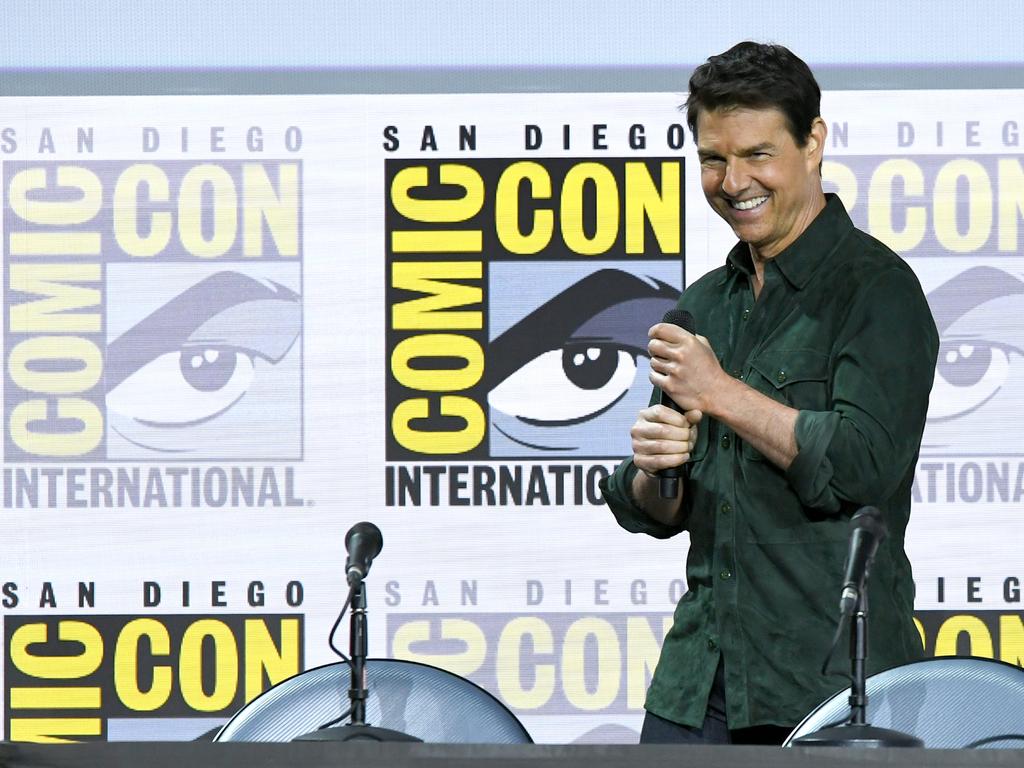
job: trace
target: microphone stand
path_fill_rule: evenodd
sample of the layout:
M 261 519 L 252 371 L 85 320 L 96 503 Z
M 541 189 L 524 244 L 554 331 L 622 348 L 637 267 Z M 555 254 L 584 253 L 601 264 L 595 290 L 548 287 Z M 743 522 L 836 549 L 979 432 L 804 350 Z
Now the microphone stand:
M 420 738 L 395 730 L 372 726 L 366 723 L 366 702 L 369 694 L 366 686 L 367 630 L 367 607 L 364 581 L 360 580 L 352 590 L 350 622 L 350 684 L 348 695 L 351 702 L 350 722 L 345 725 L 322 728 L 296 737 L 293 741 L 330 741 L 423 742 Z
M 350 612 L 350 687 L 348 692 L 351 703 L 350 726 L 365 726 L 365 707 L 368 694 L 365 678 L 365 666 L 367 651 L 367 624 L 366 617 L 367 609 L 364 582 L 359 582 L 353 593 Z
M 849 697 L 850 713 L 848 721 L 840 725 L 821 729 L 791 741 L 792 746 L 816 746 L 878 748 L 887 747 L 924 747 L 923 740 L 900 731 L 872 726 L 867 722 L 866 713 L 868 698 L 866 690 L 866 661 L 868 657 L 868 599 L 866 585 L 858 593 L 850 629 L 851 688 Z

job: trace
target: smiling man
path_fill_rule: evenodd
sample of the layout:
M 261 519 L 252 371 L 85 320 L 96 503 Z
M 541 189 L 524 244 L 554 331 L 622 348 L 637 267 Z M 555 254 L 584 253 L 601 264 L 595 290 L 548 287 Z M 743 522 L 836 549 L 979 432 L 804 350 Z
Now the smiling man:
M 869 584 L 871 672 L 919 658 L 923 650 L 912 620 L 914 585 L 904 546 L 914 469 L 923 431 L 938 348 L 938 333 L 919 283 L 909 266 L 883 244 L 853 226 L 839 198 L 822 192 L 820 169 L 828 129 L 820 116 L 820 89 L 807 65 L 784 47 L 745 42 L 699 66 L 690 79 L 686 116 L 697 143 L 703 189 L 708 202 L 740 238 L 723 265 L 688 287 L 677 306 L 693 315 L 700 336 L 663 322 L 650 329 L 651 382 L 679 405 L 682 413 L 659 404 L 658 390 L 631 430 L 633 453 L 601 487 L 621 527 L 664 539 L 686 530 L 691 540 L 686 567 L 688 589 L 678 606 L 647 696 L 642 742 L 777 743 L 819 702 L 848 684 L 844 675 L 819 671 L 836 628 L 850 516 L 863 505 L 880 508 L 890 533 L 878 552 Z M 682 482 L 675 498 L 660 498 L 657 472 L 682 465 Z

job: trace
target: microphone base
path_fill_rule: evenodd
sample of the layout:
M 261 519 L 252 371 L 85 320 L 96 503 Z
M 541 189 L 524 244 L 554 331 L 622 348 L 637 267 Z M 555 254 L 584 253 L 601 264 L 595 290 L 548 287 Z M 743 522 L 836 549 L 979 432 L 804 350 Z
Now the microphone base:
M 847 724 L 819 730 L 793 740 L 790 744 L 791 747 L 834 747 L 877 748 L 900 747 L 921 748 L 925 745 L 921 739 L 899 731 L 872 726 L 868 724 L 859 725 Z
M 321 729 L 295 737 L 292 741 L 326 741 L 337 742 L 360 741 L 383 742 L 423 742 L 420 738 L 395 730 L 367 725 L 353 725 L 350 724 Z
M 669 476 L 661 475 L 659 478 L 659 496 L 663 499 L 674 499 L 678 497 L 679 493 L 679 479 L 678 475 L 674 476 Z

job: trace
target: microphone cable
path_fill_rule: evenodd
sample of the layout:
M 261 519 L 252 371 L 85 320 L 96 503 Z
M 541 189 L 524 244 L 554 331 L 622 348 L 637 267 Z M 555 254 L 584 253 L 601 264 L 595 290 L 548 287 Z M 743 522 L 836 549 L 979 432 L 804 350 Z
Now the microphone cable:
M 328 644 L 331 650 L 352 670 L 352 660 L 335 644 L 335 636 L 351 603 L 356 591 L 356 586 L 352 585 L 349 589 L 347 597 L 330 631 L 328 638 Z M 352 708 L 351 706 L 341 714 L 335 718 L 318 726 L 315 730 L 321 730 L 326 729 L 338 724 L 345 718 L 351 715 Z

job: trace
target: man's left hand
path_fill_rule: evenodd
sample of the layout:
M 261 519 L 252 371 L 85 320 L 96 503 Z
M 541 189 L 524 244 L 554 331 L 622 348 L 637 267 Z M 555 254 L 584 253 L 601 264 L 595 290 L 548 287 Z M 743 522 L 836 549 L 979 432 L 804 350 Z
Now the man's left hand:
M 650 381 L 668 395 L 684 411 L 698 410 L 709 413 L 710 400 L 722 376 L 726 376 L 708 340 L 703 336 L 692 334 L 676 325 L 668 323 L 658 323 L 649 330 Z

